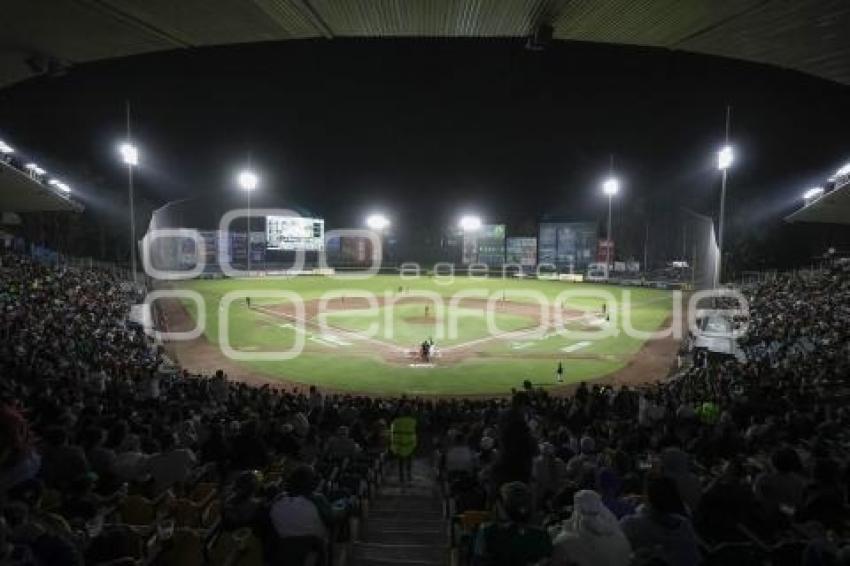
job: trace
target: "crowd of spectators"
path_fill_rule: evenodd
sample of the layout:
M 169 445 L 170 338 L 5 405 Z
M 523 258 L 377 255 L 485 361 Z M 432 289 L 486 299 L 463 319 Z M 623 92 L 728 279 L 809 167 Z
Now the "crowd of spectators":
M 668 381 L 636 387 L 580 386 L 572 396 L 553 396 L 529 386 L 514 394 L 509 406 L 491 401 L 458 403 L 448 415 L 439 407 L 434 415 L 447 430 L 438 455 L 440 469 L 459 512 L 492 507 L 501 511 L 499 524 L 516 526 L 495 536 L 490 523 L 471 535 L 471 560 L 480 564 L 505 564 L 502 558 L 523 547 L 528 553 L 523 560 L 532 564 L 544 555 L 557 565 L 580 565 L 650 563 L 684 565 L 707 561 L 718 563 L 840 564 L 850 559 L 846 544 L 848 533 L 847 487 L 850 480 L 850 414 L 844 405 L 850 394 L 850 274 L 841 269 L 798 276 L 780 276 L 742 289 L 750 304 L 749 330 L 742 342 L 747 359 L 699 356 L 703 362 Z M 539 532 L 548 531 L 551 550 L 540 544 Z M 528 513 L 520 518 L 510 507 L 518 505 Z M 510 497 L 502 492 L 510 484 Z
M 374 398 L 245 384 L 223 375 L 201 376 L 170 370 L 162 349 L 126 320 L 129 307 L 141 298 L 133 287 L 102 271 L 43 266 L 11 253 L 0 257 L 0 563 L 72 564 L 105 562 L 123 555 L 109 524 L 135 498 L 153 502 L 191 500 L 200 482 L 216 486 L 221 529 L 231 532 L 247 529 L 260 540 L 327 539 L 334 525 L 350 510 L 358 486 L 326 482 L 339 462 L 370 462 L 390 450 L 401 454 L 399 474 L 409 481 L 411 451 L 433 450 L 437 470 L 457 514 L 480 511 L 486 519 L 468 532 L 468 561 L 479 564 L 693 564 L 721 556 L 747 563 L 751 555 L 786 563 L 837 564 L 846 559 L 848 459 L 847 375 L 850 368 L 850 275 L 840 271 L 765 281 L 745 290 L 751 302 L 751 327 L 743 344 L 749 360 L 714 359 L 671 380 L 634 387 L 579 386 L 570 396 L 555 396 L 529 385 L 501 399 Z M 424 439 L 417 444 L 393 433 L 393 421 L 405 424 L 396 431 Z M 160 530 L 166 521 L 163 502 L 152 521 Z

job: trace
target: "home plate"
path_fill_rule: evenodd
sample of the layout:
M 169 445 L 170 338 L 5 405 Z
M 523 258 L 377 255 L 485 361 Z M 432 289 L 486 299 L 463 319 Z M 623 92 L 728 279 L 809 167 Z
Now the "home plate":
M 564 352 L 571 353 L 585 348 L 592 343 L 588 341 L 582 341 L 565 347 L 561 349 Z
M 436 366 L 432 363 L 411 363 L 410 362 L 409 367 L 414 368 L 432 368 Z

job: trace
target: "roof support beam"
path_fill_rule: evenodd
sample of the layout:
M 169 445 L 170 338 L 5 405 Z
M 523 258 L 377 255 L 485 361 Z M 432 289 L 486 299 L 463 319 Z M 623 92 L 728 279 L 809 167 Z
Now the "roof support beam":
M 91 9 L 159 39 L 176 47 L 186 48 L 195 47 L 194 43 L 178 31 L 165 29 L 161 25 L 157 26 L 138 16 L 116 6 L 108 0 L 74 0 L 78 3 Z

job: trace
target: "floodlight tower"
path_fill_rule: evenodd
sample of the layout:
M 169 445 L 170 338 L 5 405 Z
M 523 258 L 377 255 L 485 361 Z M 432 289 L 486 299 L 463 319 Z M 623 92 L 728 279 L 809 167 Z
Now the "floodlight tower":
M 606 277 L 611 267 L 611 263 L 612 259 L 611 254 L 611 248 L 613 243 L 612 232 L 612 206 L 613 198 L 619 191 L 619 181 L 616 177 L 612 175 L 603 182 L 602 186 L 604 194 L 608 196 L 608 208 L 607 231 L 606 235 L 608 242 L 606 248 Z
M 137 282 L 137 261 L 134 199 L 133 168 L 139 164 L 139 152 L 137 147 L 132 143 L 130 123 L 130 106 L 129 101 L 126 104 L 126 141 L 120 144 L 118 148 L 122 158 L 123 163 L 127 166 L 128 176 L 128 193 L 130 224 L 130 260 L 132 277 L 134 284 Z
M 466 234 L 473 234 L 479 231 L 482 226 L 482 221 L 480 217 L 475 215 L 464 215 L 460 220 L 459 225 L 464 234 L 464 244 L 466 239 Z M 475 244 L 475 263 L 477 263 L 479 259 L 477 245 L 477 238 Z
M 251 194 L 257 187 L 259 183 L 259 177 L 250 169 L 244 169 L 237 175 L 237 181 L 240 188 L 247 193 L 247 208 L 248 210 L 246 228 L 247 262 L 247 267 L 250 277 L 251 265 L 251 232 L 250 228 L 251 220 Z
M 725 145 L 717 152 L 717 164 L 718 168 L 722 173 L 720 205 L 718 227 L 718 246 L 719 256 L 715 274 L 714 288 L 719 287 L 721 283 L 723 258 L 724 236 L 725 214 L 725 204 L 727 180 L 727 171 L 733 163 L 734 159 L 733 147 L 729 143 L 729 132 L 731 107 L 727 105 L 726 120 L 726 126 Z
M 389 227 L 391 223 L 387 217 L 379 213 L 370 214 L 366 219 L 366 224 L 369 229 L 375 232 L 379 235 L 381 247 L 382 255 L 383 256 L 384 243 L 386 231 Z M 378 260 L 376 250 L 373 250 L 373 257 Z

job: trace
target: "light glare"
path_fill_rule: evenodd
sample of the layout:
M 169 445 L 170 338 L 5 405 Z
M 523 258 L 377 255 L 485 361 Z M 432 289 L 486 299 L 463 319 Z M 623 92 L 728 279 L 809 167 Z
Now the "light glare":
M 391 224 L 388 218 L 381 214 L 372 214 L 366 218 L 366 223 L 369 228 L 375 231 L 381 231 L 387 228 Z
M 727 145 L 722 148 L 718 153 L 718 169 L 723 170 L 727 169 L 732 165 L 734 157 L 733 150 L 731 146 Z
M 618 179 L 614 177 L 611 177 L 603 182 L 603 191 L 606 195 L 611 196 L 616 195 L 619 190 L 619 183 Z
M 460 226 L 463 230 L 468 232 L 475 231 L 479 230 L 482 226 L 482 222 L 480 217 L 471 215 L 466 215 L 461 218 L 460 222 Z
M 258 186 L 259 180 L 258 176 L 252 171 L 247 169 L 240 172 L 237 178 L 239 186 L 244 190 L 248 191 L 252 191 Z
M 1 140 L 0 141 L 0 153 L 7 154 L 9 154 L 14 153 L 14 149 L 5 142 Z
M 32 174 L 39 175 L 43 175 L 47 172 L 43 168 L 39 167 L 36 163 L 30 162 L 25 165 L 25 168 L 29 170 Z
M 839 168 L 835 174 L 835 177 L 839 177 L 850 174 L 850 163 L 848 163 Z
M 51 179 L 48 184 L 55 187 L 60 190 L 67 193 L 71 192 L 71 188 L 66 184 L 62 182 L 57 179 Z
M 119 150 L 121 154 L 124 163 L 130 166 L 137 166 L 139 161 L 139 153 L 137 147 L 130 143 L 125 142 L 120 145 Z
M 804 200 L 809 200 L 814 199 L 819 197 L 824 193 L 824 189 L 820 187 L 816 187 L 808 189 L 804 192 L 803 197 Z

